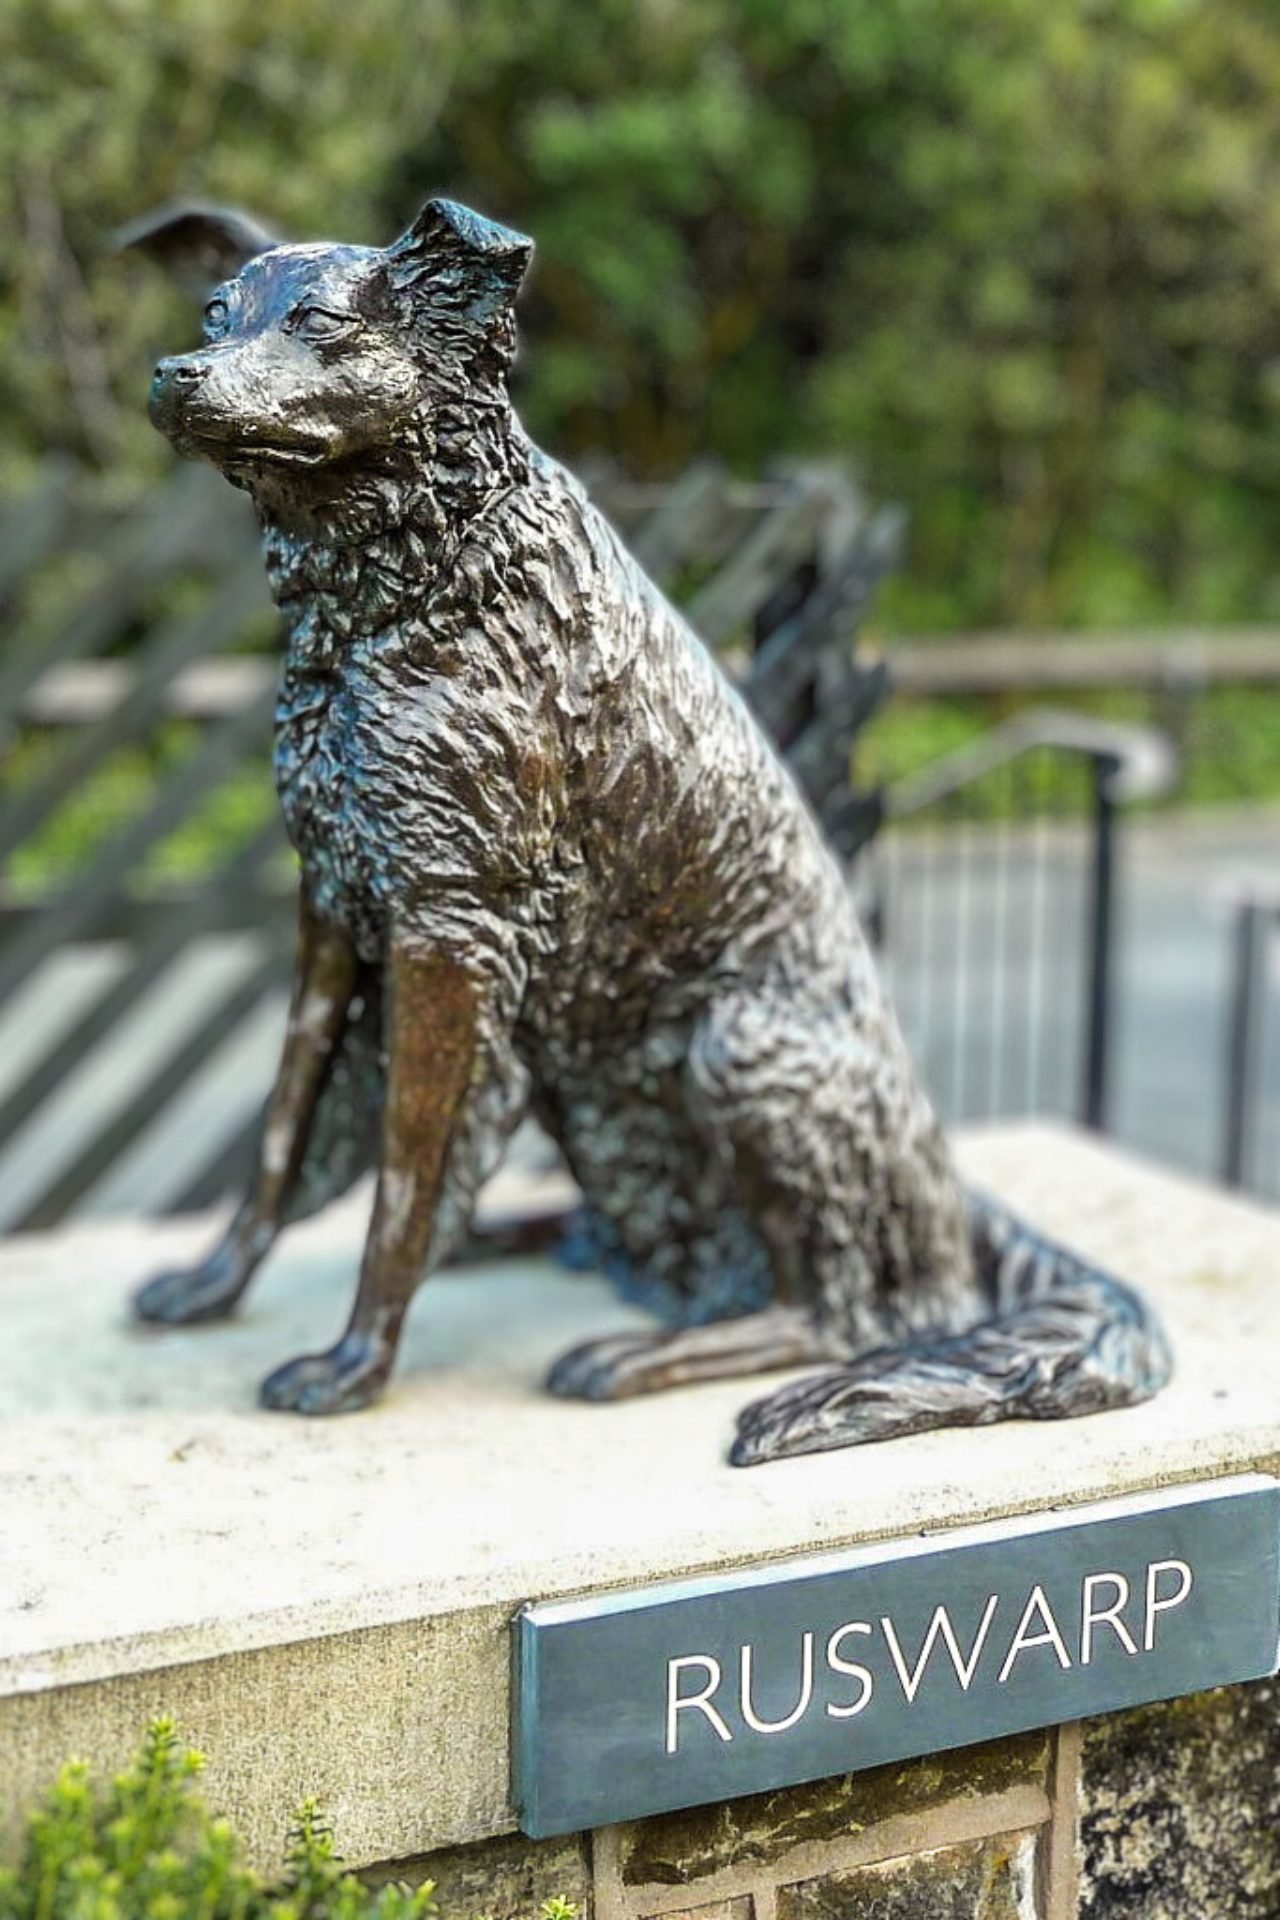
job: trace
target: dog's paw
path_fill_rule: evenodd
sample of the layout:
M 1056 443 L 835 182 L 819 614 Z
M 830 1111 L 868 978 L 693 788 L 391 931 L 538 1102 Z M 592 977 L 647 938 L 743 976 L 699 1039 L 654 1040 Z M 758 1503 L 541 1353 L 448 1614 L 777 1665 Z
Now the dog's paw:
M 924 1366 L 917 1377 L 905 1368 L 903 1354 L 885 1348 L 845 1366 L 802 1378 L 747 1406 L 737 1419 L 738 1434 L 729 1454 L 730 1464 L 745 1466 L 793 1456 L 864 1445 L 932 1430 L 943 1424 L 961 1424 L 938 1393 L 936 1379 Z
M 629 1334 L 591 1340 L 567 1352 L 552 1366 L 546 1382 L 549 1391 L 561 1397 L 600 1401 L 615 1400 L 650 1390 L 662 1384 L 657 1363 L 661 1336 Z
M 132 1305 L 135 1316 L 149 1323 L 171 1326 L 190 1325 L 225 1317 L 231 1313 L 244 1290 L 244 1278 L 226 1258 L 216 1255 L 195 1269 L 162 1272 L 139 1289 L 133 1297 Z
M 878 1437 L 865 1417 L 867 1410 L 848 1369 L 834 1369 L 796 1381 L 748 1405 L 738 1417 L 737 1436 L 728 1455 L 731 1465 L 748 1466 L 779 1459 L 856 1445 Z
M 300 1357 L 278 1368 L 262 1384 L 259 1397 L 263 1408 L 319 1416 L 356 1411 L 373 1403 L 383 1394 L 392 1361 L 384 1349 L 360 1336 L 348 1335 L 334 1348 L 322 1354 Z

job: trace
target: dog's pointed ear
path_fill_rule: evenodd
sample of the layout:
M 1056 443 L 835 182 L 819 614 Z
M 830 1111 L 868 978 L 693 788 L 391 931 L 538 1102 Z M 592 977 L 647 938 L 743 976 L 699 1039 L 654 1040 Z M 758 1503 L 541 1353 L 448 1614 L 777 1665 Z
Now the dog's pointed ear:
M 391 281 L 398 291 L 420 300 L 437 316 L 448 316 L 486 332 L 497 332 L 508 319 L 534 250 L 532 239 L 448 199 L 431 199 L 404 234 L 387 251 Z
M 219 284 L 239 273 L 249 260 L 281 244 L 281 239 L 244 211 L 212 204 L 191 202 L 170 206 L 143 216 L 116 232 L 116 247 L 142 251 L 165 267 L 182 286 L 202 300 Z

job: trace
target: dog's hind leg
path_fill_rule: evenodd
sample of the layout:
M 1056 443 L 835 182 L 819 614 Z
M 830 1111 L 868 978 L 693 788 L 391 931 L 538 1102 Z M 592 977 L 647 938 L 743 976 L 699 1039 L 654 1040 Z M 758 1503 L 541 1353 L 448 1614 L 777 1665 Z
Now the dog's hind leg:
M 548 1389 L 558 1395 L 595 1401 L 614 1400 L 677 1386 L 743 1376 L 830 1360 L 839 1352 L 824 1337 L 811 1315 L 792 1306 L 776 1305 L 759 1312 L 655 1334 L 625 1334 L 589 1341 L 563 1355 L 553 1366 L 547 1380 Z
M 304 1159 L 310 1126 L 333 1054 L 343 1032 L 358 976 L 358 961 L 345 930 L 317 917 L 304 896 L 301 905 L 295 974 L 284 1047 L 260 1142 L 256 1172 L 247 1196 L 215 1250 L 196 1268 L 159 1274 L 140 1289 L 134 1299 L 134 1311 L 145 1320 L 174 1326 L 222 1317 L 233 1310 L 274 1241 L 285 1216 Z
M 887 1242 L 878 1222 L 892 1216 L 885 1200 L 893 1169 L 876 1165 L 874 1089 L 866 1084 L 865 1054 L 846 1011 L 808 1008 L 777 994 L 736 992 L 723 997 L 705 1014 L 691 1040 L 684 1078 L 687 1111 L 699 1148 L 724 1168 L 719 1192 L 747 1215 L 770 1257 L 776 1304 L 762 1312 L 669 1333 L 619 1336 L 587 1343 L 559 1360 L 548 1379 L 553 1392 L 604 1400 L 691 1382 L 852 1357 L 880 1345 L 903 1325 L 893 1283 L 896 1270 L 926 1239 L 924 1208 L 917 1207 L 901 1237 L 914 1237 L 910 1248 Z M 716 1220 L 694 1217 L 683 1228 L 693 1238 L 714 1239 Z M 963 1250 L 963 1215 L 955 1193 L 956 1232 Z M 966 1262 L 952 1279 L 964 1286 Z

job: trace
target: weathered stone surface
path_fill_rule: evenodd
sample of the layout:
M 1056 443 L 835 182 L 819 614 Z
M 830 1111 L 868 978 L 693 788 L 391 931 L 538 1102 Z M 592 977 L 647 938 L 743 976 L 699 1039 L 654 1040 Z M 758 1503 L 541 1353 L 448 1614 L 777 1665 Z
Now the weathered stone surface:
M 888 1819 L 921 1814 L 955 1801 L 972 1801 L 1024 1785 L 1043 1785 L 1048 1763 L 1047 1735 L 1035 1733 L 800 1786 L 653 1818 L 622 1830 L 618 1866 L 624 1885 L 682 1885 L 743 1863 L 766 1865 L 803 1844 L 828 1841 L 867 1830 Z
M 889 1861 L 779 1889 L 777 1897 L 778 1920 L 1032 1920 L 1038 1910 L 1035 1904 L 1035 1837 L 1023 1834 L 970 1842 L 903 1859 Z
M 395 1881 L 417 1886 L 427 1879 L 434 1882 L 443 1920 L 517 1920 L 533 1920 L 544 1901 L 558 1897 L 575 1903 L 583 1920 L 590 1920 L 593 1900 L 587 1842 L 580 1835 L 536 1842 L 519 1835 L 506 1835 L 493 1839 L 436 1851 L 364 1871 L 360 1877 L 375 1887 Z
M 1280 1913 L 1280 1683 L 1270 1680 L 1206 1693 L 1093 1721 L 1086 1726 L 1083 1746 L 1081 1920 L 1274 1920 Z

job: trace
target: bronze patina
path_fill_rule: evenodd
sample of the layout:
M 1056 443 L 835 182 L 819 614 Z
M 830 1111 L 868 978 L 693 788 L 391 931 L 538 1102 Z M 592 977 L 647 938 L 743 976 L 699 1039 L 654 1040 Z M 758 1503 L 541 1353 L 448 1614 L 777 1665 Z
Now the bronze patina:
M 757 1401 L 743 1412 L 731 1457 L 740 1465 L 948 1424 L 1080 1414 L 1149 1397 L 1170 1371 L 1163 1334 L 1135 1294 L 962 1189 L 881 989 L 840 868 L 791 778 L 730 684 L 569 475 L 527 439 L 508 399 L 516 301 L 531 241 L 448 200 L 433 200 L 390 248 L 281 244 L 241 213 L 191 207 L 145 221 L 130 237 L 211 290 L 200 349 L 159 363 L 150 412 L 181 453 L 210 461 L 252 497 L 286 638 L 274 757 L 280 799 L 303 874 L 296 977 L 286 1039 L 250 1194 L 203 1266 L 154 1278 L 136 1298 L 143 1318 L 177 1325 L 229 1313 L 285 1222 L 377 1163 L 376 1200 L 348 1331 L 333 1349 L 286 1363 L 261 1388 L 266 1406 L 319 1415 L 363 1407 L 384 1390 L 411 1295 L 465 1233 L 479 1187 L 530 1110 L 558 1143 L 581 1187 L 599 1257 L 644 1288 L 671 1324 L 578 1347 L 552 1369 L 551 1390 L 600 1401 L 698 1380 L 820 1363 L 823 1370 Z

